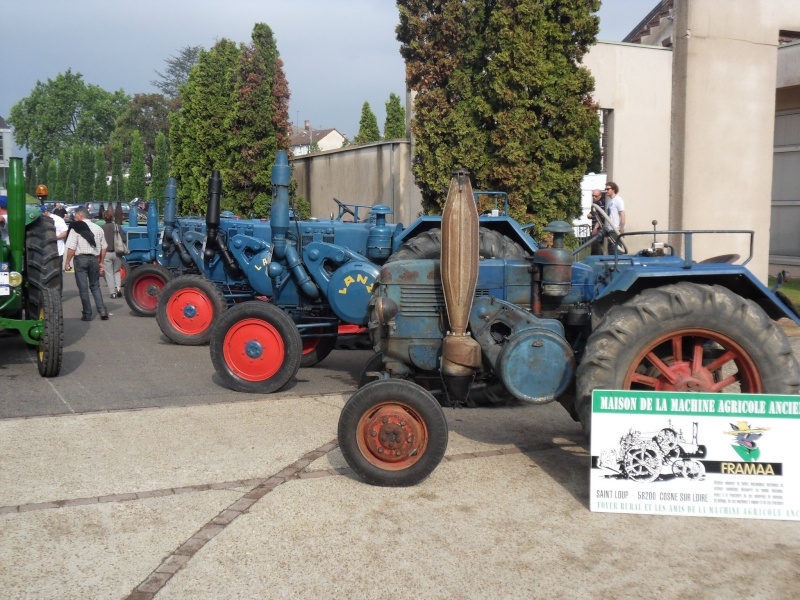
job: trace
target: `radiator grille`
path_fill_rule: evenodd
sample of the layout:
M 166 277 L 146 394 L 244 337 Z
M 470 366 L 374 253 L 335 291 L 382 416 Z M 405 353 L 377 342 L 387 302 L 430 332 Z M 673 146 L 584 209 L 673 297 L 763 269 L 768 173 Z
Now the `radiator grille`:
M 401 288 L 401 298 L 400 313 L 410 316 L 436 316 L 440 314 L 445 305 L 444 296 L 442 288 L 437 286 L 404 284 Z M 489 291 L 485 289 L 477 289 L 474 297 L 484 297 L 489 296 Z

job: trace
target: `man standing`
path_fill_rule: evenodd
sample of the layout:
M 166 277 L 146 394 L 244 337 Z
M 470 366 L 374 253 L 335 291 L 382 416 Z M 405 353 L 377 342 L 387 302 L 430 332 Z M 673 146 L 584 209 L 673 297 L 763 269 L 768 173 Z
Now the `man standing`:
M 606 195 L 606 211 L 610 218 L 613 225 L 620 234 L 624 233 L 626 220 L 624 199 L 618 195 L 619 189 L 618 185 L 613 182 L 607 182 L 605 189 Z M 604 226 L 607 233 L 612 231 L 611 225 Z
M 65 208 L 63 206 L 61 202 L 57 202 L 56 201 L 54 210 L 52 212 L 63 219 L 65 219 L 67 212 Z
M 74 214 L 74 221 L 70 228 L 66 243 L 67 253 L 66 257 L 65 270 L 69 271 L 74 256 L 75 262 L 75 277 L 82 305 L 82 321 L 91 321 L 92 317 L 91 301 L 89 293 L 94 297 L 95 304 L 102 320 L 107 320 L 109 316 L 101 294 L 100 285 L 100 276 L 104 271 L 103 262 L 107 248 L 107 245 L 103 231 L 100 227 L 90 221 L 88 210 L 84 207 L 78 207 Z
M 591 255 L 600 255 L 604 254 L 604 241 L 602 236 L 596 237 L 601 233 L 601 222 L 594 210 L 591 209 L 587 217 L 591 219 L 591 237 L 593 238 L 598 237 L 591 245 Z M 592 198 L 593 204 L 601 209 L 605 210 L 605 204 L 601 190 L 596 189 L 592 191 Z

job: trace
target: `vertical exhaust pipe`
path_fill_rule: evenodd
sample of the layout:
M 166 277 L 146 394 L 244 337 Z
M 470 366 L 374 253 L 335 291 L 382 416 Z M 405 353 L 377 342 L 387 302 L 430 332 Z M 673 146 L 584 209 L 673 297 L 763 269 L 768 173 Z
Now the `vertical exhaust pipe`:
M 441 371 L 445 388 L 452 402 L 457 403 L 466 400 L 475 371 L 481 364 L 481 347 L 467 331 L 468 324 L 478 278 L 479 252 L 479 218 L 476 204 L 474 200 L 468 170 L 458 169 L 453 172 L 442 218 L 442 241 L 441 276 L 445 302 L 450 328 L 443 341 Z

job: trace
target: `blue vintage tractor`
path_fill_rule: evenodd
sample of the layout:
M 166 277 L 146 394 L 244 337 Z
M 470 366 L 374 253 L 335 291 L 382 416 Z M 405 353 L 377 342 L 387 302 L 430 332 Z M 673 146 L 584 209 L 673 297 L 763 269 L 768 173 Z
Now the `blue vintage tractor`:
M 172 340 L 176 338 L 167 329 L 190 328 L 196 320 L 206 327 L 218 320 L 211 335 L 211 357 L 216 370 L 225 385 L 237 391 L 267 393 L 279 389 L 293 377 L 300 366 L 310 366 L 323 359 L 333 349 L 341 324 L 363 326 L 368 322 L 368 305 L 382 264 L 407 257 L 438 258 L 441 248 L 440 217 L 420 217 L 409 228 L 386 222 L 391 210 L 387 205 L 359 206 L 340 204 L 337 219 L 300 221 L 289 219 L 290 170 L 286 153 L 279 152 L 272 172 L 273 194 L 270 221 L 257 228 L 243 223 L 221 235 L 213 233 L 213 218 L 208 223 L 207 260 L 219 260 L 229 273 L 239 271 L 257 295 L 270 301 L 242 302 L 222 314 L 211 299 L 213 285 L 200 279 L 178 278 L 166 286 L 159 301 L 159 317 L 162 329 Z M 536 249 L 534 242 L 507 214 L 506 204 L 481 217 L 480 254 L 486 258 L 524 258 Z M 215 213 L 214 203 L 209 203 L 209 216 Z M 342 219 L 349 214 L 353 222 Z M 232 257 L 223 260 L 225 251 Z
M 703 234 L 749 235 L 752 250 L 752 232 L 688 231 L 633 232 L 613 239 L 621 247 L 626 236 L 654 235 L 653 247 L 637 253 L 593 256 L 577 262 L 562 243 L 571 226 L 558 220 L 546 228 L 554 237 L 552 247 L 540 247 L 523 259 L 479 261 L 478 222 L 467 172 L 455 173 L 444 210 L 441 260 L 419 259 L 392 261 L 383 266 L 370 303 L 369 326 L 377 354 L 366 366 L 360 389 L 348 400 L 339 418 L 338 440 L 346 461 L 360 477 L 372 484 L 392 486 L 413 485 L 430 474 L 444 456 L 449 432 L 441 404 L 460 405 L 474 397 L 510 399 L 536 404 L 558 400 L 591 435 L 591 393 L 596 389 L 791 394 L 800 392 L 800 368 L 786 336 L 773 320 L 786 317 L 800 324 L 795 307 L 759 282 L 744 265 L 731 264 L 726 256 L 697 263 L 692 258 L 692 239 Z M 685 258 L 675 254 L 676 239 L 686 250 Z

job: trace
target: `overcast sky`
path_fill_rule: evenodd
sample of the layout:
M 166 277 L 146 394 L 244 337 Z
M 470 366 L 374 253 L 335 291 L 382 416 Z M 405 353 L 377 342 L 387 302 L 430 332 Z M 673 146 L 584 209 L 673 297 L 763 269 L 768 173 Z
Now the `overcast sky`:
M 368 101 L 383 131 L 386 101 L 392 91 L 404 99 L 404 68 L 394 30 L 399 20 L 395 2 L 388 0 L 139 0 L 133 3 L 104 0 L 6 0 L 2 9 L 2 46 L 0 50 L 0 116 L 7 118 L 12 105 L 30 94 L 37 81 L 46 82 L 69 69 L 82 74 L 84 83 L 97 85 L 110 92 L 121 88 L 129 95 L 158 92 L 150 83 L 156 77 L 155 70 L 165 71 L 165 61 L 186 46 L 200 45 L 207 50 L 222 37 L 237 43 L 248 43 L 255 23 L 264 22 L 273 29 L 291 91 L 289 119 L 301 125 L 308 119 L 314 128 L 335 128 L 352 140 L 357 132 L 363 103 Z M 657 4 L 657 0 L 603 0 L 600 12 L 600 40 L 619 41 Z

